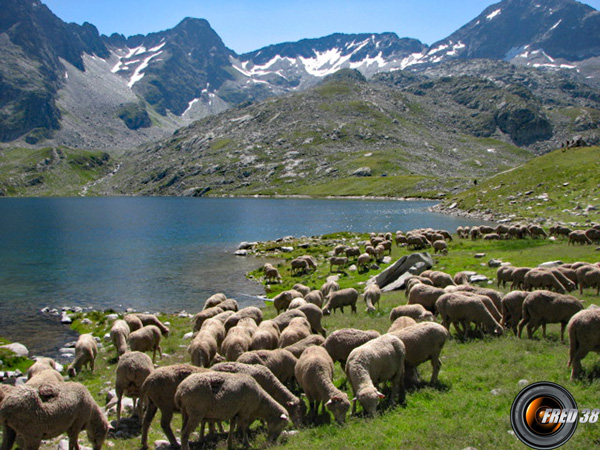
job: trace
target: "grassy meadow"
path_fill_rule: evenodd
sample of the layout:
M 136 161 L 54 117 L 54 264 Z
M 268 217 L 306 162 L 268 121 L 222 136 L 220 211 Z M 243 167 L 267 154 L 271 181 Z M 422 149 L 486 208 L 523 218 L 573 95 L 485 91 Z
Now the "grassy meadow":
M 539 381 L 552 381 L 566 387 L 574 397 L 580 409 L 600 407 L 600 360 L 596 354 L 591 354 L 583 360 L 585 374 L 581 381 L 570 382 L 570 371 L 567 367 L 568 342 L 560 343 L 559 325 L 549 325 L 548 339 L 542 339 L 540 330 L 532 339 L 518 339 L 509 332 L 498 338 L 475 338 L 464 341 L 455 337 L 447 343 L 442 353 L 443 366 L 436 386 L 425 385 L 419 389 L 408 393 L 405 405 L 382 411 L 375 418 L 349 417 L 343 427 L 333 422 L 328 414 L 320 419 L 320 425 L 310 425 L 281 437 L 273 448 L 290 450 L 311 448 L 322 449 L 464 449 L 470 446 L 479 450 L 494 449 L 521 449 L 528 448 L 513 435 L 509 415 L 512 402 L 524 385 Z M 521 266 L 533 266 L 549 260 L 574 261 L 597 261 L 599 255 L 594 246 L 567 246 L 566 240 L 476 241 L 460 240 L 456 238 L 448 244 L 449 255 L 435 255 L 437 269 L 453 274 L 460 270 L 471 270 L 494 279 L 496 269 L 487 266 L 489 259 L 499 259 Z M 330 276 L 326 255 L 338 243 L 353 243 L 365 239 L 367 235 L 341 233 L 317 238 L 308 238 L 298 241 L 261 243 L 254 253 L 282 257 L 279 267 L 284 283 L 269 287 L 269 298 L 298 282 L 317 288 Z M 357 314 L 337 312 L 323 318 L 323 325 L 330 332 L 340 328 L 352 327 L 385 332 L 390 325 L 388 315 L 392 308 L 407 301 L 403 291 L 384 294 L 377 312 L 367 313 L 360 297 Z M 113 345 L 103 341 L 104 345 L 97 359 L 97 369 L 93 374 L 85 371 L 76 379 L 86 385 L 101 406 L 105 404 L 105 392 L 114 387 L 116 360 Z M 170 324 L 171 335 L 162 342 L 163 358 L 157 361 L 159 366 L 190 361 L 186 349 L 189 342 L 182 337 L 191 330 L 190 318 L 175 316 L 159 317 Z M 563 449 L 590 449 L 600 445 L 600 424 L 580 424 L 576 432 Z M 79 332 L 90 332 L 102 338 L 111 327 L 104 313 L 92 312 L 79 315 L 73 325 Z M 307 253 L 316 256 L 320 263 L 317 272 L 306 275 L 290 276 L 289 259 Z M 347 269 L 339 278 L 340 287 L 353 286 L 362 291 L 361 284 L 379 271 L 363 273 Z M 106 446 L 115 450 L 139 448 L 140 434 L 110 437 Z M 164 440 L 157 415 L 153 422 L 149 440 L 151 449 L 155 440 Z M 220 439 L 195 448 L 226 449 L 226 440 Z M 266 445 L 264 433 L 259 433 L 251 439 L 252 448 L 262 448 Z M 594 290 L 589 290 L 581 297 L 587 305 L 600 301 Z M 337 363 L 334 382 L 338 387 L 343 385 L 346 378 Z M 431 365 L 427 363 L 419 367 L 422 380 L 429 380 Z M 276 313 L 271 303 L 267 302 L 264 309 L 265 318 L 275 317 Z M 393 247 L 392 261 L 408 253 L 406 249 Z M 177 436 L 181 426 L 181 417 L 177 415 L 172 424 Z M 277 248 L 281 245 L 295 247 L 292 253 L 281 253 Z M 248 275 L 262 282 L 262 272 L 257 270 Z M 91 326 L 81 323 L 84 316 L 92 321 Z M 197 311 L 201 310 L 204 299 L 198 299 Z M 53 441 L 42 448 L 57 448 Z M 352 399 L 351 387 L 347 386 L 345 390 Z M 80 436 L 85 446 L 87 442 L 83 432 Z M 486 253 L 484 258 L 474 258 L 479 253 Z M 257 268 L 263 261 L 256 259 Z

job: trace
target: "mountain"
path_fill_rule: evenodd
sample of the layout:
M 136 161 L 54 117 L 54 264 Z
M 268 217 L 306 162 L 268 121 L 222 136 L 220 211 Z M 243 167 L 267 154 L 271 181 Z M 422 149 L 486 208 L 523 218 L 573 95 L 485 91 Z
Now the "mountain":
M 451 68 L 453 76 L 460 75 L 457 70 L 473 71 L 494 70 L 496 66 L 484 63 L 465 65 L 458 62 L 487 59 L 564 73 L 578 86 L 582 83 L 599 86 L 597 77 L 600 70 L 600 12 L 573 0 L 505 0 L 489 7 L 479 16 L 445 39 L 429 47 L 414 39 L 400 38 L 394 33 L 368 34 L 335 34 L 325 37 L 278 44 L 240 55 L 229 49 L 206 20 L 187 18 L 170 30 L 128 37 L 122 35 L 100 36 L 93 24 L 65 24 L 38 0 L 0 0 L 3 13 L 0 19 L 0 56 L 4 60 L 0 70 L 0 141 L 38 146 L 50 144 L 113 151 L 128 149 L 168 136 L 178 128 L 236 106 L 259 102 L 272 97 L 309 89 L 340 69 L 357 69 L 368 79 L 385 72 L 408 71 L 433 76 Z M 543 121 L 534 123 L 538 134 L 512 140 L 519 145 L 533 145 L 554 135 Z M 494 79 L 494 72 L 485 75 Z

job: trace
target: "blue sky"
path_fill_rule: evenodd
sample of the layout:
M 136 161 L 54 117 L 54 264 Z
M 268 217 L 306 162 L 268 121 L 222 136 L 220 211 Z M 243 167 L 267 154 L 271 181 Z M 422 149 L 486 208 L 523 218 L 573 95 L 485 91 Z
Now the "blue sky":
M 447 36 L 478 15 L 487 7 L 498 2 L 487 0 L 462 0 L 456 3 L 445 0 L 267 0 L 256 1 L 242 0 L 119 0 L 42 0 L 56 15 L 65 21 L 81 24 L 86 21 L 95 25 L 102 34 L 120 33 L 125 35 L 146 34 L 172 28 L 185 17 L 206 18 L 228 47 L 239 53 L 255 50 L 267 45 L 307 38 L 322 37 L 336 32 L 349 33 L 394 32 L 401 37 L 416 38 L 427 44 L 431 44 Z M 587 0 L 582 2 L 600 10 L 600 0 Z

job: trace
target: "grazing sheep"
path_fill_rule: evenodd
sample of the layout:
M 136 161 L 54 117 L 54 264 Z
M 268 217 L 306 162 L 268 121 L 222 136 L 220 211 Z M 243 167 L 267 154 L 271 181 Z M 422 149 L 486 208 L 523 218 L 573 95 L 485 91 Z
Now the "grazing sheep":
M 563 236 L 564 237 L 568 237 L 572 230 L 569 228 L 565 226 L 559 225 L 554 225 L 549 228 L 549 231 L 550 235 L 557 237 Z
M 280 332 L 278 325 L 272 320 L 267 320 L 260 323 L 256 331 L 254 332 L 249 350 L 271 350 L 276 348 L 279 346 Z
M 585 233 L 586 237 L 597 244 L 600 244 L 600 230 L 595 228 L 591 228 L 585 231 Z
M 335 247 L 333 251 L 333 255 L 336 256 L 340 255 L 344 253 L 345 253 L 347 246 L 345 245 L 340 244 Z
M 317 267 L 317 262 L 315 258 L 313 256 L 309 255 L 303 255 L 301 256 L 300 256 L 296 259 L 301 259 L 306 261 L 310 270 L 312 270 L 316 271 Z
M 568 366 L 572 367 L 571 380 L 578 378 L 582 369 L 581 360 L 591 351 L 600 352 L 600 308 L 588 308 L 573 315 L 569 321 L 567 327 L 570 344 Z
M 358 298 L 358 291 L 353 288 L 347 288 L 338 291 L 332 292 L 328 295 L 326 299 L 326 303 L 323 307 L 323 314 L 328 315 L 336 309 L 340 309 L 343 314 L 343 306 L 350 306 L 353 313 L 357 312 L 356 306 L 356 302 Z
M 512 274 L 515 267 L 506 265 L 507 266 L 500 266 L 497 270 L 496 274 L 497 280 L 497 286 L 499 287 L 501 282 L 504 289 L 507 282 L 512 282 L 513 280 Z
M 296 258 L 291 261 L 291 271 L 292 275 L 304 274 L 308 272 L 308 267 L 309 269 L 308 262 L 304 259 L 300 259 Z
M 246 352 L 239 357 L 236 362 L 248 364 L 259 364 L 266 367 L 284 384 L 293 379 L 294 375 L 294 370 L 297 360 L 297 359 L 288 349 L 279 348 L 272 350 L 258 350 Z
M 378 401 L 385 397 L 376 386 L 380 383 L 391 381 L 391 388 L 390 405 L 394 405 L 397 397 L 401 404 L 404 400 L 405 395 L 404 388 L 404 368 L 406 353 L 405 346 L 399 338 L 391 334 L 385 334 L 354 349 L 348 357 L 346 365 L 345 372 L 354 392 L 352 413 L 356 413 L 356 401 L 358 400 L 367 414 L 371 416 L 375 414 Z
M 110 333 L 111 340 L 113 344 L 117 351 L 117 356 L 119 357 L 125 353 L 128 349 L 128 338 L 131 331 L 130 327 L 125 320 L 115 320 L 111 328 Z
M 512 279 L 511 290 L 519 289 L 523 289 L 525 275 L 532 269 L 528 267 L 515 267 L 512 272 Z
M 213 307 L 217 306 L 221 303 L 227 299 L 226 295 L 222 293 L 216 293 L 211 296 L 207 299 L 206 300 L 203 307 L 203 311 Z
M 227 335 L 223 341 L 221 347 L 221 354 L 229 361 L 235 361 L 245 352 L 249 350 L 253 335 L 258 327 L 253 319 L 249 317 L 240 320 L 237 325 L 229 329 Z
M 502 300 L 502 308 L 501 312 L 502 316 L 502 325 L 513 330 L 515 337 L 517 334 L 517 327 L 522 318 L 522 306 L 523 302 L 529 293 L 528 291 L 512 291 L 504 296 Z
M 359 255 L 360 257 L 361 251 L 359 247 L 349 247 L 345 249 L 345 254 L 348 259 L 352 258 L 357 259 Z
M 220 303 L 219 303 L 218 307 L 225 311 L 232 311 L 236 312 L 239 310 L 239 306 L 237 301 L 236 300 L 231 298 L 227 298 L 227 299 Z
M 324 297 L 323 293 L 319 290 L 313 290 L 304 296 L 304 300 L 308 303 L 311 303 L 315 305 L 320 308 L 322 307 L 324 301 Z
M 273 303 L 275 308 L 278 313 L 288 308 L 291 301 L 295 298 L 301 298 L 302 294 L 298 291 L 291 289 L 293 290 L 287 290 L 282 292 L 273 298 Z
M 401 339 L 405 347 L 406 352 L 405 361 L 405 384 L 409 386 L 414 386 L 419 384 L 419 378 L 417 367 L 421 364 L 430 360 L 433 368 L 430 383 L 433 384 L 437 383 L 439 374 L 442 364 L 440 357 L 441 352 L 450 335 L 447 329 L 437 323 L 427 322 L 404 328 L 390 333 Z
M 52 358 L 44 357 L 38 357 L 33 365 L 28 368 L 27 375 L 27 379 L 29 380 L 38 373 L 45 370 L 56 370 L 56 362 Z
M 440 296 L 446 293 L 443 289 L 423 284 L 416 284 L 411 289 L 408 296 L 408 304 L 419 304 L 435 315 L 436 311 L 435 303 Z
M 380 336 L 380 333 L 374 330 L 365 331 L 352 328 L 345 328 L 334 331 L 324 342 L 323 346 L 329 354 L 334 362 L 339 361 L 343 369 L 344 368 L 349 354 L 356 348 L 371 340 Z
M 260 324 L 263 318 L 263 314 L 261 309 L 253 306 L 249 306 L 242 309 L 238 311 L 227 319 L 224 324 L 225 328 L 227 331 L 238 324 L 242 320 L 246 318 L 252 318 L 256 325 Z
M 200 330 L 196 335 L 188 347 L 187 350 L 191 357 L 191 361 L 194 366 L 203 367 L 209 367 L 212 361 L 215 357 L 219 348 L 215 335 L 212 332 Z
M 532 238 L 537 239 L 535 238 L 540 237 L 544 238 L 548 237 L 547 233 L 539 226 L 535 225 L 531 225 L 528 227 L 529 231 Z
M 14 386 L 6 384 L 1 384 L 0 382 L 0 406 L 1 406 L 5 398 L 14 392 L 17 388 Z M 2 448 L 4 450 L 5 448 L 3 445 Z M 3 432 L 6 433 L 6 430 Z
M 534 334 L 541 324 L 543 331 L 543 337 L 546 338 L 546 323 L 561 323 L 561 342 L 564 342 L 564 331 L 567 324 L 571 317 L 584 308 L 581 301 L 572 296 L 552 292 L 545 290 L 540 290 L 531 293 L 525 298 L 522 308 L 522 319 L 518 326 L 518 336 L 521 337 L 523 328 L 527 325 L 528 338 L 532 338 Z
M 244 445 L 249 446 L 247 431 L 250 424 L 256 419 L 262 419 L 267 423 L 269 440 L 274 442 L 288 423 L 287 411 L 269 395 L 251 376 L 241 373 L 209 372 L 192 374 L 180 383 L 175 394 L 175 405 L 182 411 L 183 423 L 181 434 L 181 450 L 189 450 L 189 436 L 203 420 L 230 420 L 230 429 L 228 437 L 228 450 L 233 449 L 233 434 L 236 424 L 242 431 Z
M 216 307 L 211 307 L 203 310 L 195 315 L 192 320 L 193 324 L 193 331 L 196 332 L 200 330 L 204 321 L 209 320 L 207 319 L 213 318 L 225 311 L 221 307 L 215 306 Z M 234 314 L 233 310 L 230 314 Z
M 486 296 L 491 300 L 498 311 L 501 311 L 501 302 L 503 295 L 499 292 L 493 289 L 485 288 L 477 286 L 465 285 L 461 285 L 456 287 L 456 291 L 469 292 Z
M 200 332 L 205 333 L 210 333 L 215 339 L 219 349 L 227 333 L 224 325 L 221 321 L 216 318 L 212 318 L 205 321 L 201 327 Z
M 155 315 L 151 314 L 137 313 L 137 317 L 141 320 L 142 324 L 145 326 L 153 325 L 160 329 L 162 335 L 168 338 L 169 332 L 169 328 L 162 323 Z
M 81 370 L 84 365 L 88 365 L 91 371 L 94 372 L 94 365 L 98 350 L 95 338 L 90 334 L 81 334 L 78 339 L 75 346 L 75 357 L 71 365 L 68 370 L 68 375 L 73 378 Z
M 454 324 L 457 332 L 464 334 L 464 338 L 467 338 L 471 322 L 475 323 L 476 327 L 480 327 L 488 333 L 496 335 L 502 335 L 503 329 L 502 327 L 493 316 L 480 298 L 459 292 L 443 294 L 436 302 L 436 308 L 442 318 L 442 325 L 449 331 L 450 324 Z M 463 326 L 463 330 L 460 329 L 459 324 Z
M 140 318 L 135 314 L 126 314 L 123 319 L 127 324 L 129 328 L 129 332 L 135 331 L 142 328 L 144 326 Z
M 267 283 L 280 283 L 282 282 L 282 278 L 277 268 L 276 268 L 272 265 L 268 263 L 267 262 L 264 266 L 265 280 Z
M 304 402 L 289 391 L 273 374 L 268 368 L 260 365 L 256 365 L 244 364 L 236 362 L 226 362 L 214 365 L 211 369 L 218 372 L 239 373 L 244 373 L 253 377 L 266 392 L 270 395 L 281 405 L 286 409 L 291 420 L 297 426 L 301 425 L 305 414 L 306 407 Z
M 433 287 L 433 282 L 428 278 L 429 277 L 412 275 L 413 276 L 408 277 L 405 282 L 405 297 L 408 298 L 411 289 L 416 285 L 421 284 L 425 284 Z
M 94 450 L 100 450 L 106 438 L 109 428 L 108 422 L 86 387 L 81 384 L 73 382 L 65 382 L 56 384 L 37 387 L 24 386 L 17 389 L 5 398 L 0 409 L 0 422 L 4 427 L 3 449 L 11 449 L 17 437 L 25 450 L 36 450 L 40 448 L 42 440 L 54 438 L 66 432 L 69 437 L 69 450 L 76 450 L 80 448 L 77 442 L 80 431 L 85 430 Z
M 326 340 L 323 336 L 315 334 L 311 334 L 311 335 L 291 345 L 285 347 L 285 349 L 292 353 L 298 359 L 306 348 L 313 346 L 322 346 Z
M 591 245 L 592 241 L 586 236 L 585 231 L 581 230 L 575 230 L 568 234 L 568 245 L 570 244 L 575 245 L 575 243 L 583 245 Z
M 566 289 L 553 273 L 544 269 L 534 268 L 527 272 L 524 277 L 523 290 L 531 290 L 537 288 L 552 290 L 562 294 L 567 293 Z
M 416 320 L 412 319 L 411 317 L 405 316 L 400 316 L 402 317 L 397 318 L 388 329 L 388 333 L 408 327 L 417 324 Z
M 447 256 L 448 252 L 447 244 L 445 240 L 437 240 L 432 243 L 432 247 L 434 248 L 434 253 L 441 253 Z
M 367 253 L 363 253 L 358 256 L 357 261 L 357 266 L 360 271 L 361 267 L 364 271 L 367 271 L 371 262 L 371 255 Z
M 289 310 L 296 309 L 309 303 L 304 299 L 302 298 L 294 298 L 290 303 L 287 309 Z
M 455 274 L 453 278 L 454 284 L 459 285 L 463 284 L 465 285 L 469 284 L 470 279 L 467 273 L 463 272 L 464 271 L 460 271 Z
M 309 402 L 309 414 L 313 420 L 318 413 L 319 404 L 321 407 L 321 414 L 326 406 L 332 412 L 337 422 L 344 423 L 346 414 L 350 406 L 350 403 L 346 394 L 334 386 L 333 381 L 333 377 L 334 363 L 328 353 L 323 347 L 314 346 L 306 349 L 299 358 L 295 368 L 295 376 L 298 383 L 304 392 Z
M 488 241 L 491 240 L 501 240 L 502 238 L 499 234 L 495 233 L 490 233 L 484 235 L 483 239 Z
M 393 322 L 398 318 L 404 316 L 410 317 L 418 322 L 425 321 L 433 321 L 434 317 L 432 313 L 428 311 L 420 304 L 413 304 L 409 305 L 401 305 L 394 308 L 390 313 L 390 321 Z
M 158 368 L 148 375 L 141 388 L 140 398 L 145 406 L 145 413 L 142 421 L 141 444 L 142 449 L 148 449 L 148 432 L 152 421 L 158 409 L 161 411 L 161 427 L 172 447 L 178 448 L 179 444 L 176 439 L 170 425 L 174 412 L 180 412 L 175 405 L 175 393 L 179 384 L 191 374 L 208 370 L 187 364 L 177 364 Z
M 119 360 L 116 370 L 116 381 L 115 386 L 117 398 L 117 416 L 116 427 L 118 428 L 120 423 L 121 409 L 121 403 L 123 395 L 136 399 L 140 397 L 141 387 L 148 376 L 154 369 L 153 363 L 149 356 L 144 353 L 134 351 L 125 353 Z M 141 417 L 141 404 L 138 400 L 138 408 Z
M 577 269 L 576 273 L 578 281 L 580 294 L 583 294 L 583 289 L 588 288 L 597 288 L 597 294 L 595 295 L 600 295 L 600 268 L 597 266 L 590 265 L 588 266 L 583 266 Z
M 379 308 L 379 301 L 381 297 L 381 290 L 376 283 L 371 283 L 365 288 L 363 297 L 365 302 L 367 306 L 366 311 L 369 312 L 375 311 L 375 303 Z
M 330 267 L 330 272 L 334 271 L 333 270 L 333 267 L 336 266 L 338 267 L 338 273 L 341 269 L 343 272 L 343 270 L 346 266 L 348 262 L 348 258 L 346 257 L 332 257 L 329 259 Z
M 225 323 L 228 318 L 235 314 L 235 311 L 231 310 L 226 310 L 212 317 L 212 319 L 218 320 L 223 324 Z
M 323 328 L 321 323 L 324 312 L 317 306 L 309 303 L 298 308 L 300 312 L 304 313 L 311 327 L 311 332 L 320 334 L 324 337 L 326 337 L 327 330 Z
M 454 286 L 455 284 L 452 276 L 444 272 L 438 271 L 431 271 L 427 276 L 432 282 L 434 287 L 441 288 L 443 289 L 447 286 Z
M 340 287 L 338 283 L 332 280 L 326 282 L 321 286 L 320 290 L 323 295 L 323 297 L 327 297 L 328 294 L 332 292 L 336 291 L 340 289 Z
M 283 331 L 289 324 L 292 319 L 296 317 L 303 317 L 308 320 L 305 313 L 299 309 L 288 310 L 281 313 L 271 320 L 278 326 L 280 331 Z
M 62 375 L 55 369 L 44 369 L 46 370 L 37 371 L 25 384 L 32 387 L 39 387 L 48 384 L 63 383 L 64 379 Z
M 297 291 L 300 292 L 301 296 L 304 297 L 309 293 L 311 292 L 311 288 L 307 286 L 300 283 L 296 283 L 292 288 L 292 289 Z
M 281 333 L 279 344 L 279 347 L 282 348 L 293 344 L 307 337 L 311 334 L 311 328 L 310 324 L 306 318 L 298 317 L 291 320 L 290 323 Z
M 161 332 L 159 328 L 153 325 L 146 326 L 129 334 L 129 345 L 132 351 L 137 351 L 144 352 L 152 350 L 153 354 L 152 361 L 154 362 L 158 350 L 159 358 L 161 354 L 160 342 L 161 338 Z

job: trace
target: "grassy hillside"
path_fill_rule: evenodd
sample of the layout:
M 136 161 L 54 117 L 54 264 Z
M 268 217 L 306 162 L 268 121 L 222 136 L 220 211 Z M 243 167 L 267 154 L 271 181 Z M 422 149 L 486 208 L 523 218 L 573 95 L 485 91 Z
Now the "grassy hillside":
M 23 148 L 6 149 L 0 150 L 0 196 L 70 196 L 85 195 L 88 188 L 96 181 L 112 172 L 116 167 L 116 163 L 107 153 L 98 151 L 89 151 L 59 147 L 32 150 Z
M 519 382 L 553 381 L 565 386 L 572 394 L 580 407 L 597 407 L 600 384 L 600 360 L 596 354 L 590 354 L 583 361 L 585 376 L 581 381 L 571 382 L 566 364 L 568 356 L 568 343 L 560 343 L 558 325 L 548 325 L 548 339 L 542 339 L 539 330 L 533 340 L 515 338 L 510 332 L 499 338 L 475 338 L 464 341 L 454 338 L 447 343 L 442 354 L 443 365 L 438 386 L 427 385 L 408 393 L 406 405 L 383 411 L 374 418 L 348 417 L 346 425 L 340 426 L 332 422 L 328 414 L 321 424 L 302 427 L 297 434 L 280 439 L 273 448 L 287 450 L 314 448 L 348 449 L 353 448 L 422 450 L 475 448 L 520 450 L 526 447 L 512 434 L 509 416 L 511 404 L 522 387 Z M 516 265 L 531 266 L 549 260 L 561 259 L 565 262 L 598 260 L 593 246 L 571 247 L 564 240 L 480 241 L 460 240 L 449 242 L 449 255 L 437 256 L 435 268 L 453 273 L 459 270 L 473 270 L 490 277 L 496 272 L 485 263 L 492 258 L 500 258 Z M 289 254 L 280 254 L 284 259 L 279 267 L 284 279 L 282 285 L 275 285 L 269 297 L 299 281 L 314 288 L 320 286 L 329 274 L 327 264 L 323 262 L 327 252 L 338 242 L 352 243 L 364 239 L 365 235 L 342 233 L 328 236 L 324 239 L 306 239 L 284 243 L 298 249 Z M 365 312 L 364 304 L 360 303 L 357 314 L 339 312 L 323 318 L 323 325 L 329 332 L 346 327 L 386 331 L 389 326 L 388 314 L 393 307 L 406 301 L 403 291 L 383 295 L 379 310 L 371 315 Z M 105 393 L 114 386 L 116 361 L 113 345 L 106 343 L 97 360 L 97 370 L 92 374 L 86 371 L 76 379 L 87 385 L 100 405 L 105 405 Z M 170 322 L 171 335 L 161 343 L 164 355 L 158 362 L 159 366 L 190 361 L 185 349 L 189 342 L 182 337 L 191 329 L 190 319 L 176 316 L 161 316 L 161 320 Z M 563 448 L 576 450 L 595 447 L 600 439 L 600 428 L 595 424 L 580 424 L 574 436 Z M 102 313 L 86 313 L 79 315 L 73 326 L 80 332 L 92 332 L 101 338 L 108 331 L 110 324 Z M 317 273 L 304 276 L 290 276 L 289 259 L 300 253 L 311 253 L 321 260 Z M 139 447 L 139 433 L 134 431 L 110 436 L 108 446 L 116 450 L 128 450 Z M 361 289 L 360 284 L 376 272 L 362 274 L 348 270 L 341 275 L 340 284 Z M 151 429 L 150 443 L 165 439 L 156 416 Z M 600 300 L 593 290 L 587 290 L 582 297 L 586 306 Z M 265 435 L 261 433 L 251 439 L 252 448 L 264 448 Z M 342 386 L 345 377 L 337 363 L 334 377 L 336 386 Z M 283 243 L 265 243 L 257 251 L 269 253 Z M 222 438 L 216 442 L 212 441 L 205 448 L 226 449 L 226 441 Z M 426 380 L 431 374 L 431 365 L 427 363 L 420 367 L 421 377 Z M 275 317 L 274 308 L 268 303 L 264 310 L 265 319 Z M 172 427 L 178 436 L 182 418 L 176 414 Z M 394 260 L 409 252 L 394 247 L 392 256 Z M 55 448 L 57 443 L 51 442 L 42 447 L 48 450 Z M 260 281 L 262 274 L 257 271 L 250 274 Z M 484 259 L 474 258 L 476 253 L 487 253 Z M 93 321 L 90 326 L 82 322 L 84 316 Z M 342 388 L 352 397 L 350 386 Z M 299 244 L 308 244 L 308 248 L 299 248 Z
M 483 212 L 494 211 L 498 216 L 509 217 L 517 220 L 524 219 L 536 219 L 542 222 L 551 222 L 560 221 L 570 223 L 583 224 L 588 221 L 600 222 L 600 147 L 588 147 L 559 150 L 543 155 L 513 169 L 479 181 L 477 185 L 448 199 L 444 204 L 446 208 L 454 204 L 457 209 L 472 212 Z

